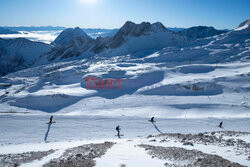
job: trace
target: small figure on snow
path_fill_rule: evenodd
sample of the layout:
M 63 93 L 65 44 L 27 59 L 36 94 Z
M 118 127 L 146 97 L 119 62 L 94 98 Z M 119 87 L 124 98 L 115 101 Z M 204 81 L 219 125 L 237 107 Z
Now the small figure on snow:
M 53 123 L 53 115 L 52 117 L 51 115 L 50 120 L 47 124 L 48 124 L 48 128 L 46 133 L 45 134 L 44 141 L 47 142 L 47 138 L 52 124 L 57 122 L 54 121 Z
M 150 121 L 151 122 L 155 122 L 154 119 L 154 117 L 152 117 Z
M 116 127 L 117 135 L 118 136 L 120 136 L 120 131 L 121 129 L 119 125 Z
M 50 119 L 49 124 L 52 124 L 53 118 L 53 116 L 51 116 Z
M 222 126 L 223 122 L 220 122 L 219 127 L 222 128 Z

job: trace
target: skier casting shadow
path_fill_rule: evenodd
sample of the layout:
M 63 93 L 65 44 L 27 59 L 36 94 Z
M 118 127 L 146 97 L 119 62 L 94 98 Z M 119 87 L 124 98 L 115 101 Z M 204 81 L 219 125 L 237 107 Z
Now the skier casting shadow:
M 220 122 L 219 126 L 217 127 L 222 128 L 224 127 L 222 127 L 223 123 L 224 122 Z
M 53 122 L 53 115 L 52 117 L 51 115 L 50 120 L 47 124 L 48 124 L 48 128 L 46 133 L 45 134 L 44 141 L 47 142 L 47 138 L 52 124 L 57 122 Z
M 118 125 L 116 128 L 118 138 L 121 138 L 121 136 L 124 136 L 120 134 L 120 130 L 121 130 L 120 126 Z
M 155 122 L 154 117 L 153 117 L 148 121 L 151 122 L 154 126 L 154 127 L 159 133 L 163 134 L 163 132 L 159 129 L 155 123 L 156 121 Z

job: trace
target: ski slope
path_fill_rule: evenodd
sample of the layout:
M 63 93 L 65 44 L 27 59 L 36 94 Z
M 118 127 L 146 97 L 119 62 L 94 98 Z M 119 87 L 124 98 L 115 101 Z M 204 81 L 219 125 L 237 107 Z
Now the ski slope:
M 152 149 L 156 146 L 169 147 L 174 146 L 176 150 L 186 149 L 186 152 L 194 150 L 202 151 L 201 156 L 217 158 L 217 162 L 238 163 L 249 167 L 249 154 L 250 88 L 250 47 L 249 25 L 243 25 L 235 30 L 211 37 L 200 39 L 176 46 L 154 46 L 142 49 L 140 48 L 154 44 L 154 35 L 135 37 L 125 36 L 129 39 L 118 38 L 125 42 L 121 47 L 109 49 L 92 56 L 87 56 L 83 54 L 78 57 L 70 58 L 54 63 L 47 64 L 14 72 L 0 78 L 0 156 L 11 157 L 18 157 L 17 153 L 23 155 L 27 152 L 45 151 L 43 158 L 36 158 L 32 161 L 22 163 L 23 166 L 40 166 L 48 163 L 53 159 L 60 159 L 68 149 L 88 144 L 109 141 L 116 143 L 102 156 L 93 158 L 97 166 L 115 166 L 120 165 L 137 166 L 143 162 L 150 166 L 162 166 L 166 163 L 173 164 L 193 163 L 193 159 L 188 159 L 173 161 L 163 156 L 160 159 L 158 153 L 143 149 L 139 144 L 149 144 Z M 87 89 L 86 77 L 95 77 L 103 80 L 110 79 L 123 79 L 122 89 Z M 55 124 L 52 124 L 47 139 L 48 143 L 43 142 L 48 127 L 47 123 L 51 115 L 54 115 Z M 188 133 L 192 134 L 190 141 L 194 145 L 184 145 L 183 139 L 177 137 Z M 117 139 L 115 128 L 119 124 L 121 128 L 122 139 Z M 148 121 L 153 115 L 156 119 L 156 125 L 152 124 Z M 180 133 L 176 138 L 162 133 Z M 195 135 L 202 132 L 210 132 L 199 135 L 199 141 Z M 223 130 L 217 126 L 223 121 Z M 51 148 L 55 152 L 48 152 Z M 148 134 L 154 136 L 147 138 Z M 216 140 L 222 141 L 223 145 Z M 127 47 L 131 49 L 129 53 Z M 160 134 L 164 136 L 156 136 Z

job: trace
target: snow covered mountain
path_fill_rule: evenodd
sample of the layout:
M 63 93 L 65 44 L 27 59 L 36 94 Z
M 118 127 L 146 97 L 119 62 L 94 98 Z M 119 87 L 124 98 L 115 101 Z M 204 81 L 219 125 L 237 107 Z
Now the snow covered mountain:
M 113 55 L 112 51 L 116 54 L 125 54 L 132 53 L 137 51 L 146 50 L 150 50 L 159 49 L 167 46 L 180 45 L 184 44 L 186 41 L 185 37 L 179 35 L 172 31 L 167 30 L 162 24 L 158 22 L 153 24 L 147 23 L 149 22 L 144 22 L 140 24 L 136 24 L 132 22 L 128 21 L 124 25 L 116 34 L 114 37 L 109 39 L 110 40 L 104 39 L 107 42 L 102 42 L 94 48 L 93 52 L 97 53 L 104 50 L 100 48 L 107 48 L 109 49 L 108 53 Z
M 71 29 L 67 29 L 62 32 L 55 40 L 52 44 L 55 46 L 51 52 L 44 57 L 44 59 L 48 59 L 49 62 L 57 62 L 69 58 L 73 59 L 77 59 L 85 57 L 90 57 L 96 54 L 106 55 L 109 56 L 116 55 L 120 55 L 132 53 L 139 51 L 147 51 L 159 49 L 168 46 L 177 46 L 182 45 L 186 42 L 186 38 L 172 31 L 167 30 L 160 22 L 152 24 L 145 22 L 138 24 L 133 23 L 128 21 L 121 28 L 113 37 L 98 37 L 97 39 L 93 39 L 84 32 L 79 28 Z M 44 60 L 40 62 L 47 62 Z
M 10 82 L 12 86 L 0 90 L 0 110 L 4 111 L 8 110 L 35 113 L 47 113 L 56 112 L 59 114 L 105 115 L 116 116 L 125 115 L 129 116 L 136 115 L 149 117 L 154 110 L 154 115 L 161 117 L 192 117 L 208 117 L 212 115 L 215 117 L 249 117 L 249 110 L 250 106 L 248 102 L 250 95 L 249 75 L 250 67 L 250 33 L 249 29 L 236 30 L 207 38 L 195 40 L 184 45 L 172 45 L 167 43 L 164 48 L 151 52 L 144 52 L 139 56 L 132 54 L 105 56 L 104 52 L 108 50 L 114 53 L 126 45 L 132 39 L 138 42 L 142 39 L 148 39 L 159 33 L 165 33 L 169 36 L 176 37 L 174 41 L 181 42 L 184 38 L 177 34 L 170 32 L 159 24 L 153 25 L 143 24 L 139 26 L 129 22 L 116 35 L 114 38 L 98 38 L 90 45 L 95 46 L 97 42 L 103 42 L 107 48 L 100 49 L 100 53 L 89 57 L 82 57 L 78 60 L 70 59 L 64 62 L 59 62 L 31 68 L 6 75 L 4 79 Z M 105 80 L 109 78 L 118 79 L 123 79 L 122 89 L 99 89 L 95 90 L 87 89 L 86 84 L 86 77 L 91 76 Z M 71 43 L 64 48 L 71 46 L 72 51 L 74 45 Z M 69 48 L 68 53 L 73 53 Z M 58 56 L 61 56 L 58 51 Z
M 94 39 L 87 35 L 83 30 L 78 27 L 75 28 L 71 28 L 67 29 L 60 33 L 60 34 L 52 43 L 54 46 L 51 52 L 47 53 L 48 54 L 42 57 L 44 58 L 38 62 L 40 63 L 45 64 L 52 61 L 61 61 L 62 59 L 78 57 L 83 53 L 88 51 L 93 45 L 94 43 Z
M 39 59 L 40 55 L 41 55 L 51 50 L 51 46 L 47 44 L 39 42 L 35 42 L 28 40 L 24 38 L 8 39 L 4 39 L 0 38 L 0 75 L 2 75 L 22 69 L 29 67 L 36 61 Z
M 61 33 L 59 35 L 54 41 L 54 42 L 51 43 L 54 45 L 58 45 L 62 46 L 69 45 L 76 42 L 81 41 L 81 44 L 84 44 L 90 42 L 92 40 L 91 37 L 88 36 L 83 30 L 78 27 L 74 28 L 73 30 L 73 28 L 69 28 L 65 30 Z
M 201 26 L 198 26 L 194 27 L 188 28 L 178 32 L 180 34 L 187 37 L 190 40 L 194 40 L 200 38 L 210 37 L 216 35 L 223 34 L 221 33 L 225 33 L 228 31 L 224 30 L 218 30 L 214 29 L 214 27 Z
M 13 71 L 26 68 L 6 75 L 0 78 L 0 166 L 83 166 L 87 165 L 99 167 L 128 166 L 141 166 L 147 167 L 156 166 L 250 166 L 249 155 L 250 129 L 249 125 L 250 115 L 250 36 L 249 21 L 244 21 L 235 30 L 213 36 L 188 41 L 181 35 L 168 30 L 159 23 L 153 24 L 146 23 L 138 24 L 127 22 L 114 37 L 99 37 L 93 40 L 77 28 L 62 33 L 53 45 L 33 42 L 22 38 L 10 40 L 0 39 L 0 67 L 5 70 L 9 68 Z M 100 89 L 87 88 L 89 77 L 93 79 L 91 83 Z M 119 124 L 121 128 L 121 135 L 115 136 L 115 128 Z M 54 115 L 52 124 L 48 123 L 50 115 Z M 155 117 L 156 122 L 149 122 L 150 117 Z M 107 89 L 106 84 L 115 86 Z M 35 67 L 27 68 L 34 63 Z M 37 63 L 43 61 L 42 66 Z M 200 35 L 199 30 L 196 36 Z
M 237 31 L 244 30 L 248 30 L 249 32 L 250 26 L 250 19 L 249 19 L 245 21 L 240 24 L 235 30 Z

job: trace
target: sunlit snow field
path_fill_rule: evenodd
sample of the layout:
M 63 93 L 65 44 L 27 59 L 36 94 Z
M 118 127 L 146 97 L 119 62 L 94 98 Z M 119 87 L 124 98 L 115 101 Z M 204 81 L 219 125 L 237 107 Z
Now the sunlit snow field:
M 51 159 L 60 156 L 66 149 L 84 144 L 108 141 L 113 141 L 119 143 L 97 161 L 97 166 L 118 166 L 118 164 L 110 164 L 111 156 L 117 163 L 125 162 L 129 165 L 135 166 L 146 161 L 148 166 L 157 163 L 163 165 L 163 161 L 155 161 L 141 149 L 133 146 L 145 142 L 148 135 L 155 135 L 163 133 L 194 133 L 218 131 L 235 131 L 250 132 L 250 92 L 250 85 L 249 40 L 244 36 L 244 45 L 233 41 L 232 45 L 223 43 L 227 36 L 223 35 L 204 40 L 205 45 L 184 48 L 174 47 L 167 47 L 157 51 L 147 51 L 140 53 L 117 56 L 95 56 L 90 59 L 81 57 L 77 60 L 46 65 L 19 71 L 15 73 L 11 73 L 0 79 L 8 86 L 0 86 L 0 154 L 56 149 L 60 149 L 44 159 L 25 164 L 27 166 L 37 166 L 42 165 Z M 186 146 L 171 139 L 169 143 L 161 143 L 157 141 L 157 145 L 184 147 L 190 149 L 194 148 L 211 154 L 215 153 L 225 158 L 244 165 L 250 165 L 246 155 L 236 156 L 237 152 L 227 152 L 230 147 L 206 146 L 200 145 Z M 89 75 L 105 79 L 109 78 L 124 79 L 123 89 L 119 90 L 114 89 L 106 90 L 90 90 L 86 88 L 86 79 Z M 25 37 L 32 40 L 49 43 L 55 39 L 59 32 L 23 32 L 17 36 L 13 35 L 0 36 L 6 38 Z M 56 123 L 52 124 L 48 135 L 47 142 L 43 141 L 48 128 L 49 119 L 52 114 Z M 117 139 L 115 127 L 120 124 L 122 137 Z M 249 135 L 237 136 L 249 143 Z M 152 124 L 148 120 L 155 115 L 156 124 Z M 217 126 L 223 120 L 223 129 Z M 220 63 L 216 60 L 221 56 Z M 128 140 L 134 140 L 129 144 Z M 135 159 L 137 155 L 142 157 Z
M 120 124 L 122 134 L 124 134 L 124 138 L 137 138 L 146 137 L 151 134 L 152 135 L 168 132 L 177 133 L 177 132 L 184 133 L 194 133 L 214 131 L 224 130 L 237 131 L 245 131 L 250 132 L 250 128 L 249 124 L 250 120 L 249 118 L 241 119 L 218 119 L 214 118 L 198 119 L 171 119 L 155 118 L 157 122 L 155 123 L 156 127 L 147 120 L 151 118 L 131 117 L 113 117 L 91 116 L 69 116 L 55 115 L 53 120 L 57 122 L 52 125 L 48 137 L 48 141 L 52 142 L 57 141 L 82 140 L 111 139 L 117 139 L 115 127 Z M 49 120 L 49 116 L 35 115 L 0 115 L 0 132 L 1 136 L 0 140 L 0 144 L 14 144 L 40 142 L 44 142 L 44 137 L 48 127 L 47 123 Z M 224 129 L 219 128 L 218 125 L 220 121 L 224 121 Z

